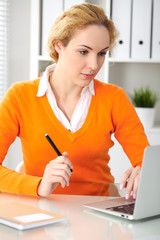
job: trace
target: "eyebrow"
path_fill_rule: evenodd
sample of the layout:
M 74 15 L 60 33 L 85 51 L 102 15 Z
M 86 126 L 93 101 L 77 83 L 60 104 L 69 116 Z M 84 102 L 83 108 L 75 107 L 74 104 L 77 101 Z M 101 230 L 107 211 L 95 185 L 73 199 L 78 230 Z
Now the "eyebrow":
M 84 47 L 85 47 L 91 50 L 94 50 L 92 48 L 86 45 L 78 45 Z M 108 45 L 107 47 L 101 50 L 102 51 L 108 49 L 109 49 Z

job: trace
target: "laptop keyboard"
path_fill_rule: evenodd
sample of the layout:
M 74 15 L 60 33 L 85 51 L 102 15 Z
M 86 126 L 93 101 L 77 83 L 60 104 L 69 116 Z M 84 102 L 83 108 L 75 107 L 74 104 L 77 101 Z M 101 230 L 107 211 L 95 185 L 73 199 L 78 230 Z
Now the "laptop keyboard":
M 105 209 L 107 210 L 116 211 L 117 212 L 121 212 L 127 214 L 133 215 L 135 203 L 131 203 L 131 204 L 124 205 L 108 208 Z

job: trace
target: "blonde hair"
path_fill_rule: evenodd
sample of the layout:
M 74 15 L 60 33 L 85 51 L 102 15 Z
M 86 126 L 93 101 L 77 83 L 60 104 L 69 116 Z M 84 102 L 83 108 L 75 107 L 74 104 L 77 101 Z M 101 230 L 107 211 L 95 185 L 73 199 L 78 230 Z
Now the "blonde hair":
M 110 50 L 112 49 L 115 44 L 115 41 L 117 36 L 117 32 L 113 22 L 106 16 L 104 11 L 103 8 L 99 7 L 99 6 L 87 3 L 82 3 L 84 4 L 79 4 L 71 6 L 71 7 L 62 13 L 56 20 L 52 26 L 48 39 L 48 51 L 51 58 L 56 62 L 58 61 L 58 54 L 55 49 L 54 45 L 57 41 L 61 41 L 63 45 L 64 46 L 68 46 L 67 45 L 73 36 L 76 30 L 84 29 L 86 27 L 90 25 L 102 25 L 106 27 L 108 29 L 110 37 Z

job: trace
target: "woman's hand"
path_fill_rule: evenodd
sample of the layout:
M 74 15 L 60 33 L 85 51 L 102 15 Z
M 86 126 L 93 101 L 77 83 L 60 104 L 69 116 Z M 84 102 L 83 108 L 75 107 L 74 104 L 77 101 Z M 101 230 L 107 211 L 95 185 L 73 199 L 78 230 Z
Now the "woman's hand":
M 69 181 L 71 174 L 72 164 L 68 158 L 68 153 L 64 152 L 62 155 L 53 160 L 48 163 L 45 169 L 43 177 L 38 187 L 37 192 L 39 196 L 47 196 L 53 192 L 54 190 L 59 184 L 60 183 L 63 189 L 65 186 L 69 186 Z
M 131 195 L 131 191 L 133 191 L 133 198 L 136 199 L 138 187 L 140 176 L 141 171 L 141 167 L 137 166 L 137 167 L 134 168 L 134 167 L 129 168 L 126 172 L 123 173 L 120 183 L 120 189 L 126 188 L 125 198 L 128 199 L 129 199 L 130 195 Z

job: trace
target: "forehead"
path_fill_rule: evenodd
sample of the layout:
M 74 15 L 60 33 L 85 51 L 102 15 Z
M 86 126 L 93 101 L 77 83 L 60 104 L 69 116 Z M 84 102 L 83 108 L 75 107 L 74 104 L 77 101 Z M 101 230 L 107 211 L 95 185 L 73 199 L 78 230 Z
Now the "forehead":
M 92 46 L 92 47 L 98 45 L 103 47 L 101 48 L 109 47 L 109 43 L 110 39 L 109 32 L 105 26 L 101 25 L 90 25 L 86 27 L 85 28 L 80 30 L 76 30 L 69 43 L 69 45 L 80 44 Z

